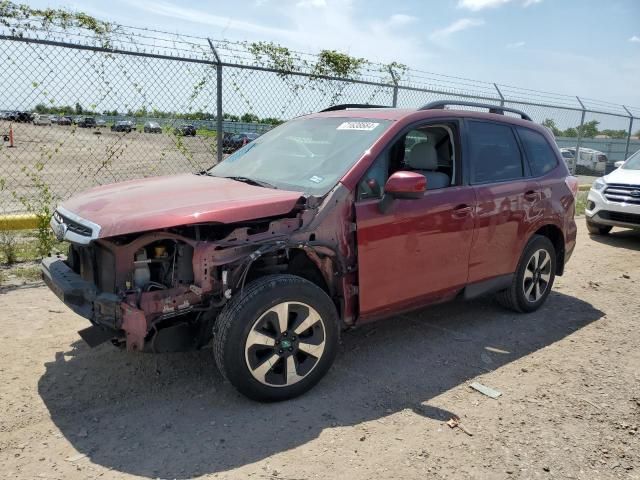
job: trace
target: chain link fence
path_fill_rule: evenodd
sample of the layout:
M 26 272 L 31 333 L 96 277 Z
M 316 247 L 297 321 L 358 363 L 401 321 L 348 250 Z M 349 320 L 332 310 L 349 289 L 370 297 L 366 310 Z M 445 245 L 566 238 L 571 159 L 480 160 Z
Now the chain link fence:
M 270 43 L 229 42 L 96 22 L 43 20 L 36 14 L 0 14 L 0 54 L 3 64 L 0 79 L 0 215 L 37 210 L 39 202 L 55 202 L 90 187 L 142 177 L 204 170 L 250 140 L 288 119 L 341 103 L 353 103 L 415 108 L 434 100 L 457 99 L 519 108 L 553 130 L 569 164 L 581 174 L 600 175 L 612 167 L 613 163 L 640 149 L 640 140 L 631 137 L 635 129 L 640 131 L 639 109 L 598 101 L 424 72 L 396 63 L 382 65 L 328 50 L 312 56 Z

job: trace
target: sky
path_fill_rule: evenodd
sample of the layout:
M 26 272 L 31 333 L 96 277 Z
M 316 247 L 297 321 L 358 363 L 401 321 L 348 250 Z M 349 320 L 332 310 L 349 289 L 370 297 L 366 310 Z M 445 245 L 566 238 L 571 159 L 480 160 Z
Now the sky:
M 221 39 L 276 42 L 295 50 L 313 53 L 323 49 L 334 49 L 376 62 L 398 61 L 416 69 L 533 89 L 587 97 L 640 107 L 640 0 L 277 0 L 182 0 L 111 0 L 107 3 L 103 0 L 30 0 L 29 5 L 36 7 L 63 7 L 86 12 L 101 19 L 132 26 L 150 28 Z

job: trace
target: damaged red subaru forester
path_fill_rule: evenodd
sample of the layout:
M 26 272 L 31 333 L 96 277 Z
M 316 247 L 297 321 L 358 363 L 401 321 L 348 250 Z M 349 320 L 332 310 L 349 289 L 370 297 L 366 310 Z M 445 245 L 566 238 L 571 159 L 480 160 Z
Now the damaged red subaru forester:
M 284 400 L 304 393 L 323 377 L 335 358 L 341 329 L 457 297 L 470 298 L 494 292 L 503 305 L 519 312 L 532 312 L 542 305 L 575 248 L 574 210 L 577 181 L 568 171 L 552 136 L 523 112 L 493 105 L 440 101 L 416 110 L 341 105 L 287 122 L 246 145 L 209 170 L 200 173 L 137 180 L 95 188 L 61 203 L 50 222 L 57 236 L 70 242 L 68 256 L 43 259 L 43 279 L 63 302 L 93 324 L 79 333 L 92 346 L 108 341 L 131 350 L 161 352 L 201 348 L 212 343 L 215 359 L 223 375 L 244 395 L 260 401 Z M 472 109 L 451 109 L 451 105 L 461 105 Z

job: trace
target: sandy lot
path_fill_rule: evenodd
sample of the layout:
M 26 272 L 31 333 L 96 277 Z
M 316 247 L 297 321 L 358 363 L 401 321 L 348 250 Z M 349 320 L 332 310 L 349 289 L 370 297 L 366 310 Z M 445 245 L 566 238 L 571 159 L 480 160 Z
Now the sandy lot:
M 10 149 L 6 143 L 0 143 L 0 177 L 6 180 L 5 188 L 0 190 L 0 214 L 24 211 L 24 207 L 11 194 L 15 191 L 19 195 L 38 196 L 38 190 L 33 188 L 33 182 L 28 173 L 35 173 L 34 167 L 38 163 L 44 164 L 43 170 L 38 174 L 58 198 L 67 198 L 72 194 L 97 185 L 150 176 L 199 171 L 212 165 L 215 161 L 215 137 L 177 137 L 172 134 L 156 134 L 112 132 L 108 128 L 86 129 L 73 126 L 37 126 L 21 123 L 13 123 L 15 147 Z M 0 135 L 9 129 L 9 122 L 0 121 Z
M 0 292 L 2 343 L 0 351 L 0 468 L 3 478 L 87 479 L 104 478 L 244 478 L 297 479 L 330 478 L 367 479 L 371 478 L 594 479 L 639 479 L 640 469 L 640 234 L 616 229 L 609 237 L 589 238 L 580 219 L 579 245 L 564 277 L 559 279 L 546 305 L 537 313 L 518 316 L 502 309 L 490 299 L 442 305 L 344 333 L 337 362 L 327 377 L 307 395 L 286 403 L 263 405 L 246 400 L 220 379 L 209 350 L 191 354 L 153 355 L 128 354 L 105 344 L 91 351 L 75 333 L 87 323 L 67 310 L 45 287 L 34 283 Z M 503 392 L 497 401 L 482 395 L 467 386 L 474 380 Z M 445 423 L 456 416 L 470 435 Z

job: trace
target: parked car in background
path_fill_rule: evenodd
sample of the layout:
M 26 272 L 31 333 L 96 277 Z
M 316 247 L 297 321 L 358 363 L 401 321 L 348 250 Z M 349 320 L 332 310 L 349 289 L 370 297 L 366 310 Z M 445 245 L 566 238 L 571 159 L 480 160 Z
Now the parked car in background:
M 588 195 L 585 213 L 587 227 L 590 233 L 602 235 L 610 233 L 613 226 L 636 229 L 640 229 L 640 150 L 624 161 L 621 166 L 605 176 L 596 179 Z
M 77 125 L 82 121 L 83 117 L 81 116 L 74 116 L 72 120 L 74 125 Z
M 143 132 L 146 133 L 161 133 L 162 129 L 160 125 L 156 122 L 150 121 L 146 121 L 143 127 Z
M 56 115 L 49 115 L 49 118 L 52 124 L 57 124 L 59 119 L 60 118 Z
M 124 132 L 129 133 L 134 129 L 134 125 L 132 121 L 126 120 L 120 120 L 122 121 L 117 121 L 111 126 L 110 130 L 116 132 Z
M 59 126 L 60 125 L 64 125 L 63 126 L 72 124 L 72 118 L 68 116 L 60 116 L 57 122 Z
M 48 115 L 44 115 L 38 114 L 37 113 L 33 115 L 33 119 L 32 123 L 35 125 L 44 126 L 50 126 L 52 122 L 51 121 L 50 117 Z
M 19 123 L 30 123 L 32 122 L 34 118 L 34 114 L 30 112 L 22 111 L 18 111 L 16 112 L 12 112 L 11 118 L 10 119 Z
M 593 149 L 580 147 L 579 157 L 575 161 L 576 168 L 575 173 L 580 174 L 598 173 L 603 174 L 605 171 L 608 160 L 607 155 L 603 152 Z M 566 149 L 571 152 L 575 158 L 577 148 L 573 147 Z
M 159 352 L 202 348 L 212 343 L 218 370 L 242 393 L 256 400 L 277 401 L 301 395 L 326 374 L 338 351 L 340 330 L 440 302 L 495 293 L 501 305 L 519 312 L 532 312 L 544 305 L 557 275 L 562 275 L 576 243 L 575 202 L 577 179 L 570 175 L 551 134 L 521 111 L 494 105 L 436 101 L 418 110 L 337 106 L 281 124 L 205 172 L 142 179 L 99 187 L 60 203 L 50 223 L 58 239 L 70 242 L 69 256 L 45 258 L 42 263 L 43 279 L 57 296 L 93 324 L 79 333 L 92 346 L 109 341 L 133 351 Z M 443 109 L 452 105 L 474 106 L 476 110 Z M 407 369 L 415 368 L 407 357 Z
M 575 173 L 576 170 L 575 151 L 568 148 L 561 148 L 560 151 L 563 158 L 568 167 L 569 171 Z
M 184 124 L 186 125 L 181 125 L 175 128 L 174 130 L 174 134 L 180 136 L 196 136 L 196 129 L 194 125 L 190 124 Z
M 96 119 L 95 124 L 96 127 L 100 128 L 104 128 L 108 125 L 106 125 L 106 121 L 102 119 Z
M 256 133 L 238 133 L 240 134 L 235 134 L 225 141 L 224 146 L 224 151 L 231 153 L 237 150 L 247 144 L 257 139 L 260 135 Z
M 92 128 L 96 127 L 96 119 L 93 117 L 82 117 L 78 122 L 77 124 L 79 128 Z

